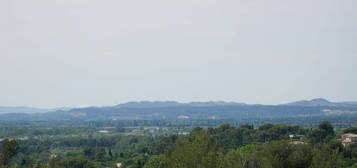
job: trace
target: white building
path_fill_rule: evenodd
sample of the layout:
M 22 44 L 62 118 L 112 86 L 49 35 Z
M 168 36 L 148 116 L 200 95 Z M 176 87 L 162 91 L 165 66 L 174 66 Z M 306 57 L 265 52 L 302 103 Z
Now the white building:
M 345 146 L 348 145 L 357 143 L 357 134 L 347 133 L 348 134 L 343 134 L 341 137 L 342 144 Z

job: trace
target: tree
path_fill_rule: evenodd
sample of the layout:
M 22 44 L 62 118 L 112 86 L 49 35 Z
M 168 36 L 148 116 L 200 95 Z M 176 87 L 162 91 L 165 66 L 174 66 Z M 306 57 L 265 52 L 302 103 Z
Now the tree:
M 89 158 L 94 159 L 95 155 L 95 152 L 93 147 L 86 147 L 83 151 L 84 155 L 88 157 Z
M 52 158 L 49 160 L 49 167 L 52 168 L 60 168 L 64 167 L 64 163 L 63 162 L 60 158 L 56 157 Z
M 67 160 L 65 164 L 65 168 L 94 168 L 94 167 L 93 163 L 88 160 L 88 159 L 81 157 L 73 157 L 75 158 L 71 158 Z
M 290 167 L 290 165 L 289 158 L 293 151 L 293 145 L 291 144 L 287 141 L 272 141 L 265 145 L 265 153 L 272 165 L 272 167 L 277 168 L 283 168 Z
M 176 139 L 179 137 L 176 135 L 172 135 L 165 137 L 161 137 L 159 142 L 156 144 L 155 145 L 153 149 L 153 153 L 156 154 L 161 154 L 169 151 L 173 149 L 175 145 Z
M 314 144 L 323 142 L 326 137 L 326 132 L 324 130 L 320 129 L 315 129 L 311 131 L 308 135 L 308 138 L 312 144 L 313 142 Z
M 342 153 L 344 151 L 344 147 L 341 142 L 340 140 L 333 140 L 329 141 L 326 145 L 328 145 L 326 146 L 333 150 L 338 151 L 340 153 Z
M 218 149 L 214 141 L 210 138 L 208 132 L 205 130 L 201 130 L 203 131 L 195 132 L 190 139 L 186 139 L 181 136 L 176 142 L 176 149 L 168 154 L 168 163 L 170 168 L 217 168 L 218 164 L 219 156 Z
M 338 151 L 339 150 L 333 150 L 328 147 L 324 147 L 320 149 L 316 148 L 314 151 L 314 153 L 312 161 L 311 168 L 342 168 L 343 162 L 342 163 L 342 158 Z
M 231 150 L 224 158 L 221 162 L 219 168 L 271 168 L 271 166 L 266 157 L 263 157 L 262 153 L 259 151 L 257 145 L 248 145 L 235 150 Z
M 325 120 L 326 121 L 321 122 L 319 126 L 319 129 L 324 130 L 326 134 L 326 136 L 332 135 L 336 134 L 334 133 L 334 129 L 331 123 L 330 122 Z
M 106 154 L 106 152 L 104 148 L 100 147 L 99 147 L 95 149 L 95 159 L 102 160 L 103 160 Z
M 265 125 L 261 125 L 259 128 L 259 130 L 268 130 L 274 127 L 274 124 L 263 124 Z
M 357 168 L 357 162 L 352 165 L 353 166 L 347 167 L 350 168 Z
M 20 149 L 19 145 L 16 140 L 3 139 L 1 147 L 0 159 L 1 165 L 6 166 L 8 165 L 11 158 L 12 158 L 17 154 L 19 149 Z
M 345 133 L 352 133 L 357 134 L 357 127 L 350 127 L 352 128 L 348 128 L 342 131 Z
M 313 153 L 312 149 L 310 145 L 303 144 L 299 144 L 297 145 L 293 145 L 293 150 L 291 154 L 289 155 L 288 160 L 289 164 L 289 168 L 306 168 L 310 166 L 312 161 Z
M 113 156 L 112 151 L 113 150 L 109 149 L 108 154 L 110 157 L 111 159 Z
M 242 124 L 244 125 L 240 125 L 240 128 L 247 129 L 254 129 L 254 125 L 246 124 Z
M 209 131 L 214 139 L 218 146 L 222 147 L 224 151 L 229 151 L 227 150 L 238 148 L 238 147 L 243 145 L 243 131 L 240 129 L 238 129 L 227 124 L 224 124 L 219 127 L 213 130 Z
M 155 155 L 157 156 L 152 156 L 148 161 L 143 168 L 166 168 L 168 167 L 167 158 L 165 155 Z
M 347 145 L 344 152 L 344 157 L 347 158 L 352 158 L 350 159 L 355 158 L 357 158 L 357 144 L 350 144 L 352 145 Z
M 318 143 L 325 142 L 331 139 L 331 137 L 335 135 L 334 129 L 331 123 L 327 121 L 322 121 L 324 122 L 321 122 L 318 128 L 311 131 L 308 136 L 311 142 L 314 143 Z

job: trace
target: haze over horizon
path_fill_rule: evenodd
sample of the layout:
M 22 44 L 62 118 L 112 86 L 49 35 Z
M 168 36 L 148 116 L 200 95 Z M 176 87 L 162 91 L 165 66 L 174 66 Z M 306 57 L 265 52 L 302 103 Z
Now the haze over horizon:
M 280 104 L 300 100 L 322 97 L 334 102 L 347 101 L 357 101 L 357 28 L 356 13 L 357 1 L 352 0 L 338 1 L 331 0 L 301 1 L 272 0 L 268 2 L 237 0 L 175 0 L 171 1 L 157 0 L 117 1 L 113 0 L 103 1 L 86 0 L 68 1 L 49 1 L 43 0 L 33 1 L 5 0 L 0 2 L 0 106 L 65 107 L 102 106 L 134 101 L 149 100 L 149 101 L 166 100 L 183 102 L 196 101 L 230 101 L 254 104 Z

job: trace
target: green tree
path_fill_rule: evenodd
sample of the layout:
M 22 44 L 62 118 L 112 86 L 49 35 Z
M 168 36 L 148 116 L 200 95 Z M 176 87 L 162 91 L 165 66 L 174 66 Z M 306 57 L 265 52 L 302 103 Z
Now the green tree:
M 326 134 L 326 136 L 331 136 L 335 134 L 334 129 L 331 123 L 330 122 L 325 120 L 326 121 L 322 121 L 319 126 L 319 129 L 324 130 Z
M 109 149 L 108 154 L 111 159 L 113 156 L 112 151 L 113 150 Z
M 83 157 L 76 157 L 68 159 L 65 163 L 65 168 L 94 168 L 94 167 L 93 163 L 89 161 L 89 160 Z
M 347 128 L 344 130 L 342 131 L 345 133 L 352 133 L 357 134 L 357 127 L 350 127 L 352 128 Z
M 311 168 L 341 168 L 343 167 L 343 163 L 342 158 L 338 151 L 339 150 L 333 150 L 328 147 L 325 146 L 320 149 L 321 148 L 316 148 L 313 153 L 314 153 L 313 156 L 312 161 Z
M 257 146 L 255 145 L 247 145 L 236 150 L 232 150 L 222 159 L 219 167 L 222 168 L 271 168 L 271 166 L 269 162 L 266 157 L 263 156 L 261 151 L 259 151 Z
M 308 138 L 310 142 L 314 144 L 323 142 L 326 137 L 326 134 L 324 130 L 320 129 L 315 129 L 313 130 L 308 134 Z
M 349 144 L 351 145 L 347 145 L 345 148 L 344 153 L 344 157 L 347 158 L 357 158 L 357 144 Z
M 20 149 L 19 145 L 16 140 L 13 140 L 5 139 L 2 141 L 0 157 L 0 161 L 1 165 L 6 166 L 9 164 L 10 159 L 14 157 L 18 152 L 19 148 Z
M 179 138 L 176 142 L 176 149 L 168 154 L 168 163 L 170 168 L 217 168 L 218 165 L 219 155 L 217 146 L 209 136 L 208 132 L 204 130 L 196 132 L 190 139 Z
M 88 157 L 89 158 L 93 159 L 95 155 L 95 152 L 93 147 L 86 147 L 83 151 L 84 155 Z
M 274 168 L 286 168 L 290 166 L 289 158 L 293 151 L 293 145 L 291 144 L 287 141 L 272 141 L 265 145 L 265 153 L 271 163 Z
M 168 167 L 167 158 L 165 155 L 155 155 L 157 156 L 152 156 L 148 161 L 143 168 L 166 168 Z
M 331 138 L 335 135 L 334 129 L 331 123 L 327 121 L 322 121 L 324 122 L 321 122 L 318 128 L 311 131 L 308 135 L 308 137 L 311 143 L 320 143 L 325 142 L 332 139 Z
M 224 124 L 219 127 L 213 130 L 210 130 L 210 133 L 213 137 L 215 141 L 219 147 L 223 148 L 224 151 L 228 151 L 228 150 L 237 148 L 243 145 L 243 131 L 242 133 L 241 129 L 238 129 L 227 124 Z
M 312 147 L 309 145 L 303 144 L 299 144 L 297 145 L 293 145 L 293 150 L 290 154 L 287 160 L 288 160 L 289 168 L 307 168 L 311 165 L 313 154 Z
M 56 157 L 52 158 L 49 160 L 49 168 L 63 168 L 64 167 L 64 163 L 63 162 L 60 158 Z
M 357 168 L 357 162 L 352 165 L 353 166 L 347 167 L 350 168 Z
M 104 148 L 100 147 L 99 147 L 95 149 L 95 159 L 102 160 L 103 160 L 106 154 L 106 152 Z
M 326 146 L 330 148 L 330 149 L 338 151 L 340 153 L 342 153 L 344 151 L 344 147 L 341 142 L 340 140 L 332 140 L 328 142 L 327 142 Z

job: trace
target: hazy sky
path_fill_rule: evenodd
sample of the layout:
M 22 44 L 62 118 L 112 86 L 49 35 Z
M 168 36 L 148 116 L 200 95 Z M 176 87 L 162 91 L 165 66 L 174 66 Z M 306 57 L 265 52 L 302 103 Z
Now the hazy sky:
M 21 105 L 41 107 L 112 105 L 128 101 L 149 100 L 202 101 L 217 100 L 270 104 L 284 103 L 295 100 L 322 97 L 335 101 L 357 100 L 357 0 L 124 0 L 0 0 L 0 106 L 16 106 Z

